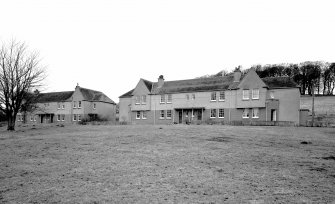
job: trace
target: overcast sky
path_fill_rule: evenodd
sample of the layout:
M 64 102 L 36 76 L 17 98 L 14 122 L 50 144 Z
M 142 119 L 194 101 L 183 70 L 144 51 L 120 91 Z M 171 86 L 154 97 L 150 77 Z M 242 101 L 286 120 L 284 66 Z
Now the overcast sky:
M 48 0 L 0 0 L 0 42 L 6 42 L 13 38 L 26 42 L 31 49 L 39 51 L 43 64 L 47 66 L 48 76 L 45 91 L 69 91 L 74 89 L 77 83 L 83 87 L 101 91 L 117 102 L 119 96 L 135 87 L 140 78 L 156 81 L 159 75 L 163 74 L 166 80 L 175 80 L 195 78 L 203 75 L 216 73 L 223 69 L 230 70 L 241 64 L 244 69 L 256 64 L 291 63 L 319 60 L 335 62 L 335 0 L 280 0 L 276 1 L 266 0 L 162 0 Z

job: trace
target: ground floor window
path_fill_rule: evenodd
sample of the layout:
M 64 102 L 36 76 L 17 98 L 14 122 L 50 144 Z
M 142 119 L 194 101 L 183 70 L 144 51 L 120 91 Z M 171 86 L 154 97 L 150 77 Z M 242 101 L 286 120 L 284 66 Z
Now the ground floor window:
M 35 115 L 33 119 L 35 122 L 37 120 L 37 116 Z
M 60 121 L 61 119 L 61 115 L 58 114 L 57 117 L 57 121 Z
M 219 109 L 219 118 L 224 118 L 224 109 Z
M 30 121 L 34 121 L 34 116 L 30 116 Z
M 73 116 L 73 121 L 77 121 L 77 115 L 75 113 Z
M 65 121 L 65 117 L 64 113 L 61 117 L 61 120 L 64 121 Z
M 252 111 L 252 118 L 259 118 L 259 109 L 257 108 L 253 108 Z
M 171 119 L 172 115 L 172 110 L 167 110 L 166 117 L 167 119 Z
M 165 117 L 165 112 L 166 111 L 162 110 L 160 112 L 160 119 L 164 119 Z
M 216 109 L 211 109 L 210 116 L 210 118 L 216 118 L 216 113 L 217 115 L 216 111 L 217 113 Z
M 138 111 L 136 113 L 136 119 L 140 119 L 141 113 L 142 112 Z
M 242 118 L 249 118 L 249 109 L 244 109 L 243 111 Z
M 147 113 L 148 112 L 144 111 L 142 113 L 142 119 L 147 119 Z
M 78 121 L 81 121 L 81 116 L 82 115 L 78 114 Z

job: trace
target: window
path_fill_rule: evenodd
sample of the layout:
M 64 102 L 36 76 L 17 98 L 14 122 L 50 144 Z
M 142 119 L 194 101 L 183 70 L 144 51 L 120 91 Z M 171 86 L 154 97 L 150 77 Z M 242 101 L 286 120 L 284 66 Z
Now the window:
M 141 113 L 142 112 L 138 111 L 136 113 L 136 119 L 140 119 Z
M 167 97 L 167 103 L 172 103 L 172 94 L 168 94 Z
M 166 111 L 162 110 L 160 112 L 160 119 L 164 119 L 165 117 L 165 112 Z
M 76 108 L 76 101 L 73 101 L 73 108 Z
M 60 121 L 61 119 L 61 115 L 58 114 L 57 117 L 57 121 Z
M 148 112 L 144 111 L 142 113 L 142 119 L 147 119 L 147 113 Z
M 160 103 L 165 103 L 165 95 L 161 95 L 160 98 Z
M 189 96 L 190 95 L 186 94 L 186 99 L 189 100 Z
M 211 109 L 210 118 L 216 118 L 216 111 L 217 113 L 216 109 Z
M 142 103 L 142 104 L 146 104 L 146 95 L 142 95 L 142 101 L 141 99 Z
M 76 121 L 77 119 L 77 115 L 75 113 L 73 116 L 73 121 Z
M 219 109 L 219 118 L 224 118 L 224 109 Z
M 78 101 L 78 108 L 81 108 L 81 101 Z
M 272 90 L 270 93 L 270 98 L 273 99 L 274 99 L 274 92 Z
M 223 91 L 221 91 L 219 97 L 219 101 L 224 101 L 225 99 L 225 92 Z
M 62 109 L 65 109 L 65 104 L 62 104 Z
M 195 100 L 195 94 L 192 94 L 192 100 Z
M 135 104 L 138 104 L 136 105 L 140 104 L 140 96 L 135 96 Z
M 37 120 L 37 116 L 34 116 L 34 121 L 36 121 Z
M 78 114 L 78 121 L 81 121 L 81 116 L 82 115 Z
M 96 103 L 93 104 L 93 109 L 96 109 Z
M 211 95 L 211 101 L 216 101 L 216 92 L 212 92 Z
M 22 115 L 17 115 L 18 120 L 16 121 L 23 121 Z
M 30 116 L 30 121 L 33 121 L 33 116 Z
M 249 98 L 249 90 L 243 90 L 243 100 L 248 100 Z
M 61 105 L 62 104 L 58 103 L 58 109 L 61 109 Z
M 62 121 L 65 121 L 65 115 L 63 113 L 62 117 Z
M 257 108 L 253 108 L 252 111 L 252 118 L 259 118 L 259 109 Z
M 167 110 L 166 117 L 167 119 L 171 119 L 172 115 L 172 111 L 171 110 Z
M 249 118 L 249 109 L 244 109 L 243 111 L 242 118 Z
M 252 92 L 252 99 L 259 99 L 259 89 L 253 89 Z

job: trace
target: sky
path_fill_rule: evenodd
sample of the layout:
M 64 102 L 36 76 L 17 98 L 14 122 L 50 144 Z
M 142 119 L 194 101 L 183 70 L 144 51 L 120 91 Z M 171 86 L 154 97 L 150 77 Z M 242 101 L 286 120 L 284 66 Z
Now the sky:
M 42 92 L 65 91 L 73 91 L 76 85 L 103 92 L 117 103 L 119 96 L 134 88 L 141 78 L 154 82 L 163 74 L 166 81 L 175 80 L 190 79 L 209 74 L 214 74 L 224 69 L 230 71 L 241 64 L 244 70 L 256 64 L 295 63 L 320 60 L 335 63 L 335 0 L 329 0 L 188 0 L 20 0 L 0 0 L 0 43 L 5 43 L 13 39 L 26 43 L 30 50 L 39 52 L 42 65 L 46 67 L 47 76 Z

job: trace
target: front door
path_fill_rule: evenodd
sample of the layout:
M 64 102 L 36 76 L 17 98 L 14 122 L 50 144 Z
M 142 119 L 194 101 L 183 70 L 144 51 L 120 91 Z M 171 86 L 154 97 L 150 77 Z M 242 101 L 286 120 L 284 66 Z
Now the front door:
M 179 111 L 179 124 L 183 123 L 182 122 L 182 111 Z
M 271 110 L 271 121 L 276 121 L 276 110 L 272 109 L 274 110 Z
M 197 120 L 201 121 L 202 119 L 202 111 L 200 109 L 197 114 Z

